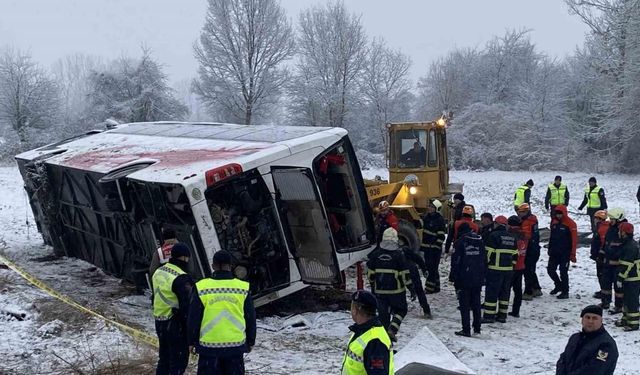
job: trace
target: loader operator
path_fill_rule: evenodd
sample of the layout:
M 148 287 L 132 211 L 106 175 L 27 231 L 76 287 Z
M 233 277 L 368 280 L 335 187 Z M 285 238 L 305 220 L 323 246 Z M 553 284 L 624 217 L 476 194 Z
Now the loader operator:
M 426 162 L 426 149 L 421 145 L 419 141 L 415 141 L 412 148 L 401 156 L 401 161 L 404 167 L 415 168 L 424 167 Z

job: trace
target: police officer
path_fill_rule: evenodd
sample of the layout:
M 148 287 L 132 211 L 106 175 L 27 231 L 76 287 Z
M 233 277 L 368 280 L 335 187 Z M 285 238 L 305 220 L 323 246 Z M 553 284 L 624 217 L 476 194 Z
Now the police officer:
M 517 240 L 512 234 L 507 231 L 508 219 L 501 215 L 495 218 L 494 225 L 494 229 L 485 241 L 485 245 L 488 267 L 486 280 L 483 323 L 493 323 L 497 321 L 505 324 L 509 306 L 510 292 L 513 275 L 513 268 L 518 258 L 518 253 Z
M 622 287 L 623 293 L 623 316 L 621 320 L 616 322 L 616 326 L 621 326 L 626 331 L 634 331 L 639 329 L 640 325 L 639 299 L 640 295 L 640 255 L 638 245 L 633 238 L 634 228 L 631 223 L 626 222 L 619 225 L 619 235 L 621 239 L 621 251 L 618 278 L 618 287 Z
M 343 360 L 341 375 L 390 375 L 394 373 L 393 354 L 391 350 L 391 341 L 386 330 L 376 315 L 377 304 L 376 297 L 370 292 L 363 290 L 358 290 L 351 295 L 351 316 L 355 324 L 349 327 L 352 332 Z
M 159 357 L 156 374 L 183 374 L 188 364 L 187 319 L 190 294 L 193 286 L 192 278 L 187 274 L 190 251 L 188 245 L 181 243 L 175 243 L 172 247 L 169 261 L 157 269 L 152 275 L 153 291 L 153 312 L 159 343 Z
M 606 200 L 605 195 L 604 189 L 597 185 L 597 181 L 595 177 L 589 177 L 588 185 L 585 189 L 584 197 L 582 202 L 578 209 L 581 210 L 586 206 L 587 208 L 587 214 L 589 215 L 591 222 L 591 230 L 593 234 L 596 230 L 595 225 L 593 218 L 595 213 L 599 210 L 604 210 L 608 208 Z
M 514 199 L 513 203 L 514 209 L 517 213 L 520 205 L 524 203 L 530 204 L 531 189 L 534 185 L 533 179 L 529 179 L 526 183 L 517 188 L 514 194 Z
M 556 206 L 561 204 L 567 206 L 568 206 L 570 196 L 569 191 L 566 185 L 562 181 L 562 177 L 558 175 L 555 178 L 553 183 L 548 185 L 547 192 L 545 198 L 545 209 L 550 211 L 553 217 L 553 212 Z
M 251 351 L 256 339 L 256 316 L 251 296 L 249 283 L 235 278 L 231 272 L 232 256 L 228 251 L 221 250 L 214 253 L 212 265 L 214 272 L 212 278 L 205 278 L 196 283 L 196 287 L 191 297 L 188 326 L 189 332 L 189 343 L 191 351 L 199 354 L 198 369 L 198 375 L 217 374 L 226 374 L 231 375 L 244 374 L 244 361 L 243 354 Z
M 396 230 L 392 228 L 387 228 L 384 233 L 379 248 L 370 254 L 367 263 L 368 277 L 372 291 L 377 297 L 379 316 L 392 341 L 396 341 L 396 335 L 403 320 L 407 313 L 406 288 L 411 285 L 411 281 L 407 263 L 402 251 L 400 251 L 398 235 Z
M 612 298 L 612 285 L 615 293 L 614 304 L 614 308 L 610 310 L 610 314 L 622 313 L 623 301 L 623 293 L 622 288 L 618 285 L 617 280 L 618 269 L 621 249 L 621 242 L 619 234 L 619 225 L 627 221 L 624 215 L 624 210 L 617 208 L 608 209 L 608 214 L 610 225 L 605 237 L 602 276 L 602 301 L 600 306 L 604 309 L 609 309 Z
M 442 204 L 439 200 L 433 199 L 428 204 L 426 214 L 422 217 L 423 225 L 423 233 L 421 247 L 421 251 L 423 252 L 427 271 L 426 276 L 425 289 L 427 294 L 436 293 L 440 292 L 440 282 L 439 267 L 442 251 L 442 246 L 445 238 L 446 226 L 444 219 L 440 212 Z
M 618 351 L 617 346 L 614 340 L 605 329 L 602 323 L 602 308 L 596 305 L 591 305 L 584 308 L 581 313 L 582 325 L 582 331 L 574 334 L 570 338 L 556 365 L 556 375 L 569 375 L 573 374 L 596 375 L 613 375 L 617 363 L 618 355 Z
M 462 223 L 458 229 L 460 238 L 454 244 L 455 251 L 452 256 L 452 269 L 451 276 L 458 296 L 462 325 L 462 331 L 455 331 L 455 335 L 471 337 L 471 326 L 469 313 L 473 311 L 473 326 L 475 334 L 481 334 L 481 290 L 485 280 L 486 272 L 486 256 L 485 247 L 480 236 L 476 233 L 472 231 L 469 223 Z

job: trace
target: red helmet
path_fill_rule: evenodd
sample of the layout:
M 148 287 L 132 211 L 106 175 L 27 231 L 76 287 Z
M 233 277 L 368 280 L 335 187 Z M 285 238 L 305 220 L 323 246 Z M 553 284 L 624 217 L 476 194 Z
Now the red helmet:
M 504 225 L 508 225 L 508 220 L 505 216 L 501 215 L 499 216 L 497 216 L 494 220 L 497 224 Z
M 619 225 L 619 232 L 621 233 L 625 233 L 629 235 L 633 235 L 634 231 L 634 225 L 628 222 L 624 222 Z

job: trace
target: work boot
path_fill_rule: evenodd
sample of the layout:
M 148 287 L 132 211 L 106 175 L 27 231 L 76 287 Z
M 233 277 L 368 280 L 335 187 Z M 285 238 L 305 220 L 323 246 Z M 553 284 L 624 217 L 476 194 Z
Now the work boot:
M 603 299 L 602 298 L 603 295 L 602 295 L 601 291 L 598 291 L 593 294 L 593 298 L 599 299 Z
M 472 334 L 476 335 L 480 335 L 481 334 L 481 330 L 478 330 L 474 329 L 474 333 Z
M 599 303 L 598 306 L 602 308 L 604 310 L 606 310 L 610 308 L 610 304 L 608 303 Z
M 554 287 L 554 289 L 550 291 L 550 293 L 551 295 L 555 295 L 561 292 L 561 288 L 559 286 L 555 286 L 557 287 Z
M 557 297 L 557 299 L 568 299 L 569 297 L 569 296 L 568 292 L 564 292 L 560 293 Z
M 614 315 L 622 313 L 623 311 L 622 307 L 617 307 L 616 305 L 613 309 L 609 310 L 609 314 L 612 315 Z
M 459 330 L 461 331 L 457 331 L 456 330 L 455 335 L 467 337 L 471 337 L 471 336 L 470 332 L 465 331 L 463 330 Z
M 483 317 L 481 323 L 484 324 L 490 324 L 495 323 L 495 319 L 493 318 Z
M 431 319 L 433 318 L 431 312 L 430 308 L 431 307 L 427 306 L 423 308 L 423 317 L 427 319 Z
M 617 327 L 623 327 L 627 326 L 627 324 L 625 320 L 623 320 L 625 319 L 615 320 L 614 325 Z
M 532 294 L 524 293 L 522 296 L 522 300 L 526 301 L 530 301 L 533 300 L 533 296 Z
M 626 332 L 639 330 L 639 327 L 624 326 L 623 329 Z
M 495 319 L 497 320 L 496 321 L 500 323 L 506 323 L 506 318 L 504 317 L 499 317 Z
M 511 316 L 517 318 L 521 317 L 519 315 L 519 313 L 516 313 L 512 311 L 507 313 Z
M 534 289 L 533 292 L 533 297 L 541 297 L 543 294 L 541 290 L 542 289 Z

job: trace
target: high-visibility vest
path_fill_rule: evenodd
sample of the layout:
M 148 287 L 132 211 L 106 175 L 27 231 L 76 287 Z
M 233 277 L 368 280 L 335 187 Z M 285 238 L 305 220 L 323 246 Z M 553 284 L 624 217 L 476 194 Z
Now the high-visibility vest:
M 561 183 L 559 187 L 552 183 L 548 186 L 551 196 L 550 201 L 550 205 L 554 206 L 561 205 L 565 205 L 565 197 L 567 189 L 565 184 Z
M 585 189 L 585 194 L 588 200 L 587 204 L 587 208 L 600 208 L 601 206 L 601 201 L 599 195 L 601 188 L 600 186 L 596 186 L 591 190 L 589 186 L 588 185 Z
M 168 320 L 173 316 L 173 309 L 177 309 L 179 306 L 178 296 L 172 291 L 172 285 L 175 279 L 179 276 L 186 273 L 179 267 L 171 263 L 167 263 L 156 270 L 152 276 L 152 283 L 154 288 L 153 295 L 153 314 L 155 319 L 163 321 Z
M 390 349 L 391 345 L 390 339 L 384 327 L 380 326 L 375 326 L 370 329 L 355 339 L 351 336 L 350 342 L 344 356 L 342 366 L 342 375 L 366 375 L 367 373 L 364 364 L 364 351 L 370 341 L 377 339 L 381 341 L 389 350 L 389 373 L 390 375 L 394 374 L 393 353 Z
M 513 205 L 518 206 L 525 202 L 525 191 L 530 189 L 529 185 L 524 184 L 517 189 L 515 193 Z
M 246 323 L 244 315 L 244 305 L 249 293 L 250 286 L 248 282 L 237 279 L 218 279 L 205 278 L 196 283 L 198 295 L 204 307 L 203 317 L 200 328 L 199 343 L 202 347 L 213 348 L 230 348 L 244 345 L 246 341 Z

